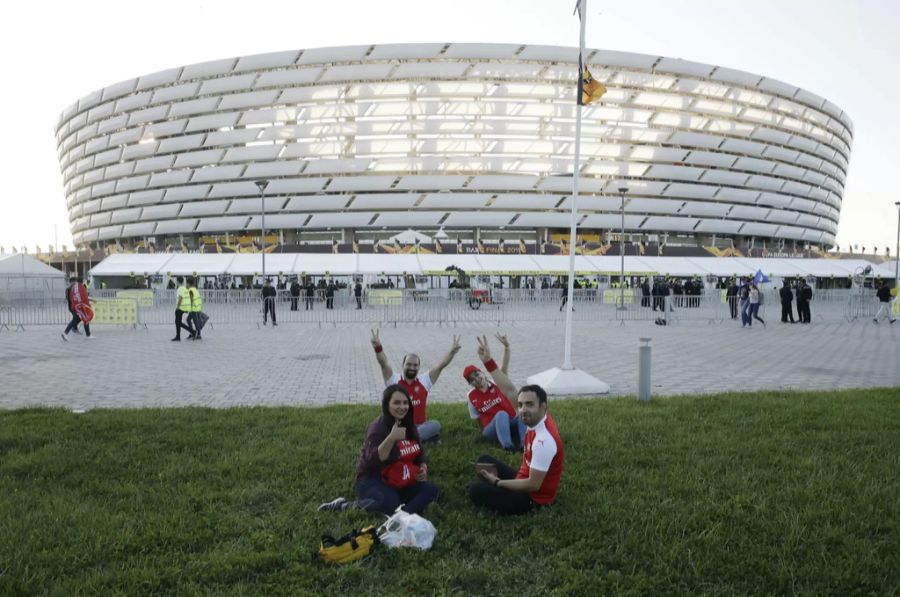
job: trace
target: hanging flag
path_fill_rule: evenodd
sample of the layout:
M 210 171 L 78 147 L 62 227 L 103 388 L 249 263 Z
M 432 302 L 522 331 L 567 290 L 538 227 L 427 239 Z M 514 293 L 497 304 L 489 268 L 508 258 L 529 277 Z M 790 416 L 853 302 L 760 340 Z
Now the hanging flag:
M 594 79 L 587 66 L 583 64 L 581 56 L 579 56 L 578 105 L 587 105 L 600 99 L 607 91 L 606 87 Z
M 758 270 L 753 279 L 753 283 L 757 285 L 769 282 L 769 277 L 763 274 L 761 270 Z

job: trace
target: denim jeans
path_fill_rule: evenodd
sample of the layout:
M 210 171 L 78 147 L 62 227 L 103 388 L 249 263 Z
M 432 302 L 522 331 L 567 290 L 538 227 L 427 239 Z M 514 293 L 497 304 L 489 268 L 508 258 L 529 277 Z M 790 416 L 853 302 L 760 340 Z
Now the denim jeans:
M 424 442 L 437 439 L 440 433 L 441 427 L 439 422 L 435 420 L 427 420 L 423 424 L 416 426 L 420 437 L 420 442 Z
M 399 506 L 403 505 L 403 510 L 411 514 L 420 514 L 428 504 L 436 500 L 440 492 L 437 486 L 430 482 L 418 482 L 410 486 L 400 489 L 389 486 L 383 482 L 380 477 L 370 476 L 358 479 L 354 485 L 354 492 L 359 499 L 357 503 L 359 507 L 371 512 L 378 512 L 390 515 L 394 513 Z
M 484 438 L 490 441 L 498 441 L 503 448 L 510 449 L 515 448 L 515 443 L 512 437 L 512 430 L 516 429 L 520 446 L 524 440 L 524 436 L 526 431 L 526 426 L 519 420 L 518 415 L 512 418 L 504 411 L 499 411 L 490 422 L 483 430 L 482 434 Z

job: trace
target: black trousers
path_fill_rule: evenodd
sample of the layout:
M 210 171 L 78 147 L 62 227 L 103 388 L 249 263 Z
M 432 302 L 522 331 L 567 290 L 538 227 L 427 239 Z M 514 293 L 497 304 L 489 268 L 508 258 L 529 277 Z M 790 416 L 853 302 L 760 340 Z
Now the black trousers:
M 474 505 L 490 510 L 500 515 L 520 515 L 528 513 L 539 506 L 530 496 L 527 492 L 512 491 L 492 485 L 483 479 L 480 478 L 467 486 L 467 494 Z M 482 455 L 477 459 L 477 463 L 487 463 L 496 466 L 500 479 L 515 479 L 517 470 L 489 455 Z
M 78 324 L 81 323 L 81 319 L 77 314 L 73 312 L 73 318 L 67 326 L 64 333 L 66 335 L 71 331 L 77 329 Z M 84 324 L 84 328 L 86 336 L 89 337 L 91 336 L 90 327 L 88 324 Z
M 274 324 L 276 322 L 275 307 L 275 301 L 271 298 L 265 298 L 264 301 L 264 323 L 267 322 L 268 316 L 270 312 Z
M 736 296 L 728 297 L 728 301 L 730 310 L 731 319 L 736 319 L 738 311 L 738 302 Z
M 789 321 L 794 324 L 795 322 L 793 315 L 792 302 L 782 302 L 782 310 L 781 321 L 785 323 Z
M 310 310 L 314 308 L 313 307 L 314 298 L 310 296 L 307 296 L 305 300 L 305 306 L 306 310 Z
M 192 324 L 192 318 L 189 313 L 176 308 L 175 315 L 176 337 L 180 339 L 181 335 L 181 330 L 183 329 L 187 330 L 189 334 L 194 335 L 195 331 L 191 324 Z M 183 318 L 186 312 L 188 315 L 188 323 L 186 326 L 183 322 Z
M 360 296 L 356 296 L 357 309 L 362 309 L 361 298 Z
M 299 297 L 293 297 L 292 295 L 291 301 L 291 305 L 290 309 L 293 311 L 297 311 L 298 309 Z
M 809 303 L 808 301 L 798 301 L 798 312 L 799 318 L 801 323 L 811 323 L 811 317 Z

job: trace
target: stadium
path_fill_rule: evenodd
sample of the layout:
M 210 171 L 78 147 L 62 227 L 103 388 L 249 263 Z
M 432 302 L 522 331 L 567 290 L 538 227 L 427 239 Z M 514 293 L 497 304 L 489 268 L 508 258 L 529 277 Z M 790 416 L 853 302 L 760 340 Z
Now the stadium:
M 436 43 L 323 48 L 254 55 L 178 67 L 120 82 L 87 95 L 63 110 L 55 131 L 74 243 L 77 247 L 111 251 L 290 252 L 370 253 L 407 251 L 445 253 L 557 253 L 568 249 L 576 115 L 577 48 L 523 45 Z M 853 133 L 852 121 L 840 108 L 820 96 L 770 78 L 723 67 L 658 56 L 587 49 L 585 62 L 608 90 L 599 102 L 584 107 L 578 208 L 579 250 L 586 255 L 617 254 L 622 228 L 628 254 L 664 255 L 666 247 L 687 247 L 725 255 L 729 250 L 824 251 L 834 246 Z

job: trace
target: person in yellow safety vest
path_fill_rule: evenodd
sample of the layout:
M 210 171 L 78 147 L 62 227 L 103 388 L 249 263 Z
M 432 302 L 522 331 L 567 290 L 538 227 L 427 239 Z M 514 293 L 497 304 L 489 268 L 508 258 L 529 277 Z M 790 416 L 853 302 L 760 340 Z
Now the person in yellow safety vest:
M 190 339 L 195 340 L 202 340 L 201 332 L 198 319 L 198 315 L 202 308 L 202 298 L 199 290 L 197 287 L 195 277 L 190 277 L 189 280 L 190 310 L 191 312 L 189 318 L 193 327 L 196 331 L 194 336 Z
M 184 329 L 188 331 L 192 340 L 195 335 L 195 331 L 193 327 L 193 318 L 191 312 L 191 301 L 189 291 L 185 284 L 184 276 L 178 276 L 177 279 L 178 286 L 176 292 L 176 306 L 175 315 L 176 335 L 171 341 L 181 341 L 181 330 Z M 183 322 L 183 318 L 186 312 L 188 316 L 186 326 Z

